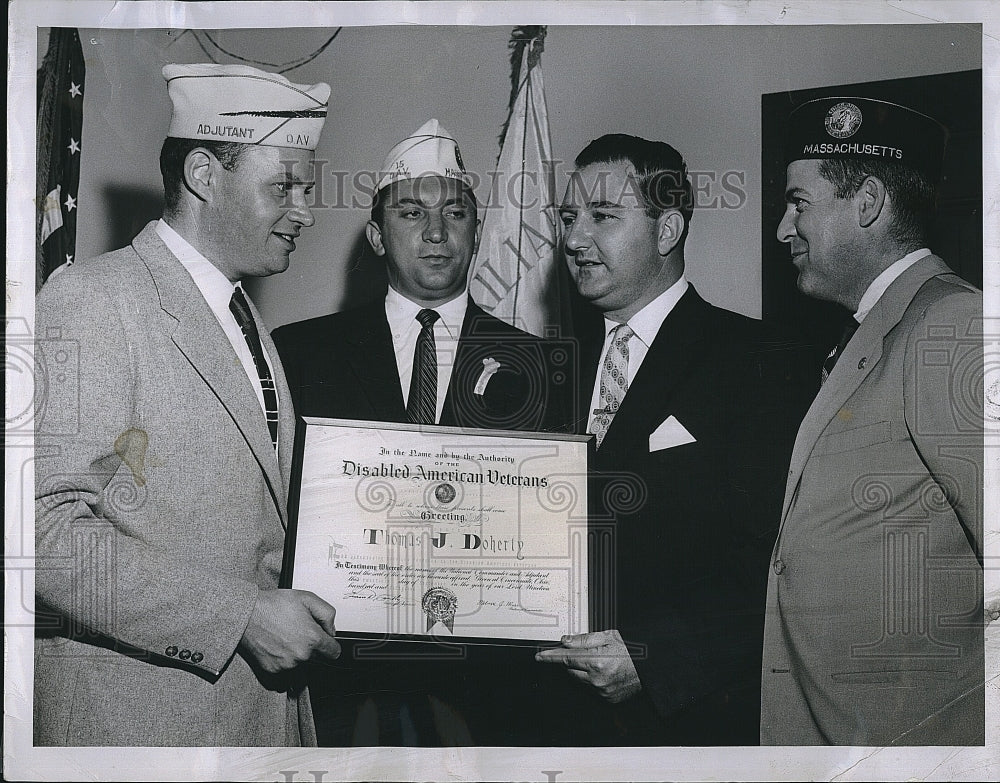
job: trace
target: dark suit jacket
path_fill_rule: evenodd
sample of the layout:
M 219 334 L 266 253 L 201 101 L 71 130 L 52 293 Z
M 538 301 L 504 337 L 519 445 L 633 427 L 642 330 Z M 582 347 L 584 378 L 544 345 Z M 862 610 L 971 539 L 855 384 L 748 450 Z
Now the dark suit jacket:
M 388 645 L 344 644 L 344 653 L 338 663 L 316 671 L 314 704 L 320 745 L 492 745 L 551 744 L 542 732 L 542 711 L 528 702 L 550 691 L 540 683 L 554 677 L 552 669 L 533 662 L 534 649 L 393 643 Z M 485 313 L 470 300 L 440 421 L 447 426 L 538 431 L 571 429 L 565 413 L 573 375 L 571 346 L 543 342 Z M 407 421 L 392 342 L 382 300 L 355 309 L 284 326 L 273 333 L 298 415 L 394 422 Z M 473 393 L 487 358 L 501 363 L 482 395 Z
M 285 367 L 298 415 L 395 422 L 407 421 L 391 336 L 382 299 L 355 309 L 291 324 L 275 330 L 273 337 Z M 559 385 L 549 378 L 551 359 L 546 344 L 486 313 L 470 300 L 462 328 L 455 363 L 439 424 L 449 426 L 540 431 L 567 428 Z M 473 393 L 486 359 L 493 359 L 501 365 L 481 396 Z
M 591 456 L 592 592 L 597 628 L 618 628 L 628 645 L 642 684 L 642 693 L 622 706 L 592 714 L 591 725 L 613 744 L 757 744 L 761 648 L 768 559 L 776 534 L 783 485 L 795 429 L 808 402 L 788 381 L 785 346 L 765 336 L 756 322 L 704 303 L 692 286 L 665 319 L 601 445 Z M 579 411 L 587 412 L 603 345 L 603 318 L 595 314 L 592 331 L 582 333 Z M 672 416 L 695 441 L 651 451 L 650 435 Z M 580 432 L 587 427 L 586 414 L 578 421 Z

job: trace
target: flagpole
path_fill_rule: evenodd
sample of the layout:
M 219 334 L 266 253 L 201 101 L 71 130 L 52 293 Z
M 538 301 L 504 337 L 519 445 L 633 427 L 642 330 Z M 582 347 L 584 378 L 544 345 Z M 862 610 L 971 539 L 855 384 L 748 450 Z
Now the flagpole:
M 522 274 L 522 242 L 524 231 L 524 217 L 525 163 L 526 155 L 529 111 L 525 111 L 522 133 L 519 206 L 519 218 L 517 248 L 517 267 L 514 288 L 513 309 L 512 316 L 516 324 L 518 302 L 520 291 L 520 285 Z M 531 84 L 530 73 L 533 66 L 530 61 L 529 53 L 535 39 L 531 39 L 523 53 L 524 63 L 527 67 L 524 80 L 527 92 L 526 99 L 529 108 L 531 105 Z

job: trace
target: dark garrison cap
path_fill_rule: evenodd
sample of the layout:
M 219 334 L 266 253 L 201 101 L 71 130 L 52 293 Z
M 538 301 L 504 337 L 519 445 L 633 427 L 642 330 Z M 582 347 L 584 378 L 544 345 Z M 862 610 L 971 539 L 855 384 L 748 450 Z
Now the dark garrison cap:
M 867 160 L 879 160 L 907 165 L 922 172 L 934 183 L 940 178 L 947 133 L 946 128 L 931 117 L 894 103 L 866 98 L 850 97 L 828 97 L 809 101 L 799 106 L 790 114 L 785 159 L 787 163 L 801 159 L 845 158 Z

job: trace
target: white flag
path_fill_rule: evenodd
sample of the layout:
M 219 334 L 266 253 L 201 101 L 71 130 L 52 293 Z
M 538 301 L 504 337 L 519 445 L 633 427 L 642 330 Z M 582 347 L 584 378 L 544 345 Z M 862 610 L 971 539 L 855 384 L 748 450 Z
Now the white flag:
M 474 263 L 469 290 L 472 299 L 484 309 L 502 320 L 537 336 L 545 336 L 547 327 L 562 327 L 563 320 L 560 304 L 563 298 L 564 276 L 560 274 L 558 252 L 559 224 L 555 201 L 555 175 L 551 158 L 551 144 L 540 64 L 529 67 L 528 60 L 531 47 L 526 45 L 522 56 L 521 79 L 501 151 L 496 179 L 491 190 L 491 202 L 486 210 L 480 246 Z

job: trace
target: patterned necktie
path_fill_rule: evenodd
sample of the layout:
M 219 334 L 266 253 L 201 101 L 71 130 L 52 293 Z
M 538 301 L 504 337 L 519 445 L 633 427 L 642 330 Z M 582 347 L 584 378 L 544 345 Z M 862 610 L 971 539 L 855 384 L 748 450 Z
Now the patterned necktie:
M 263 393 L 266 419 L 273 446 L 277 451 L 278 443 L 278 404 L 274 382 L 265 358 L 258 331 L 241 287 L 236 287 L 230 301 L 230 309 L 242 331 L 253 358 Z
M 848 343 L 860 325 L 852 316 L 845 324 L 839 342 L 826 358 L 823 365 L 821 375 L 821 385 L 826 382 L 833 369 Z
M 437 379 L 436 346 L 434 336 L 434 324 L 440 317 L 436 311 L 422 308 L 416 317 L 422 327 L 416 342 L 408 401 L 406 410 L 409 421 L 413 423 L 434 424 L 436 419 L 437 397 Z
M 600 384 L 599 408 L 594 411 L 595 417 L 590 429 L 596 437 L 596 446 L 599 448 L 628 390 L 628 363 L 629 357 L 628 340 L 635 334 L 627 324 L 620 324 L 613 330 L 611 342 L 603 362 Z

